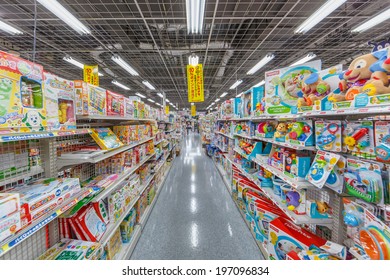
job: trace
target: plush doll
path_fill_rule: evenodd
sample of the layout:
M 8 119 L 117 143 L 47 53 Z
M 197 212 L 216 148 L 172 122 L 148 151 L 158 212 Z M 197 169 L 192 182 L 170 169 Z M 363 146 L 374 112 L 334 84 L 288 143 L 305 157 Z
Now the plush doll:
M 305 106 L 309 106 L 313 105 L 316 100 L 320 100 L 327 96 L 330 92 L 330 88 L 329 84 L 324 81 L 323 81 L 321 77 L 319 77 L 318 73 L 312 73 L 312 74 L 305 78 L 302 83 L 302 89 L 303 97 L 299 98 L 297 103 L 298 107 Z
M 62 101 L 59 105 L 59 109 L 58 113 L 59 117 L 59 122 L 62 124 L 66 123 L 67 119 L 67 104 L 63 102 Z
M 353 60 L 348 69 L 348 70 L 341 75 L 341 80 L 339 84 L 340 94 L 330 94 L 328 100 L 333 102 L 338 101 L 349 100 L 353 100 L 356 94 L 362 93 L 364 90 L 363 88 L 369 80 L 371 82 L 378 79 L 384 75 L 379 72 L 387 72 L 381 65 L 386 61 L 387 55 L 387 50 L 382 50 L 376 52 L 360 56 Z M 383 93 L 384 88 L 380 87 L 376 90 L 376 94 Z M 383 82 L 375 82 L 374 86 L 380 85 Z
M 281 122 L 281 123 L 278 124 L 276 128 L 276 131 L 274 136 L 277 138 L 285 137 L 287 133 L 288 128 L 286 123 Z

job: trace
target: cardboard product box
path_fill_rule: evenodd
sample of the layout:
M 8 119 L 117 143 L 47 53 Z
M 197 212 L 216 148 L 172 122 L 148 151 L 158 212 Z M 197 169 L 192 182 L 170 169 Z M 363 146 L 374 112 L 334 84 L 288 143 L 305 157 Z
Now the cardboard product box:
M 124 116 L 127 118 L 135 118 L 135 110 L 133 102 L 128 98 L 125 97 L 124 100 Z
M 122 244 L 120 229 L 118 228 L 115 232 L 114 234 L 107 243 L 105 248 L 107 253 L 107 258 L 108 260 L 112 260 L 115 259 L 115 255 L 121 250 Z
M 47 113 L 45 95 L 42 88 L 43 74 L 43 68 L 42 66 L 4 52 L 0 52 L 0 94 L 1 98 L 0 111 L 0 130 L 7 132 L 21 132 L 44 131 L 47 125 L 46 117 Z
M 0 242 L 4 240 L 10 236 L 14 234 L 19 230 L 21 229 L 21 223 L 20 214 L 21 213 L 17 212 L 15 213 L 10 215 L 5 217 L 5 218 L 0 219 Z
M 96 242 L 100 241 L 106 230 L 107 226 L 106 222 L 96 210 L 92 204 L 90 204 L 80 210 L 77 215 L 75 220 L 77 224 L 82 232 L 85 238 L 89 241 Z
M 113 116 L 124 117 L 124 96 L 107 90 L 106 93 L 106 111 L 108 116 Z
M 106 90 L 102 88 L 89 84 L 85 83 L 81 81 L 75 81 L 76 95 L 76 103 L 78 108 L 77 111 L 78 113 L 82 112 L 82 115 L 99 115 L 106 116 Z M 82 106 L 82 109 L 80 110 L 79 106 Z
M 76 102 L 76 114 L 79 115 L 88 115 L 88 88 L 87 83 L 81 80 L 78 80 L 74 81 L 75 92 Z
M 129 243 L 132 237 L 134 229 L 135 229 L 136 221 L 137 217 L 137 213 L 135 208 L 132 208 L 130 212 L 125 218 L 123 222 L 121 223 L 120 227 L 122 242 L 126 244 L 127 243 Z
M 116 148 L 123 146 L 123 144 L 118 138 L 116 134 L 114 134 L 110 128 L 94 128 L 93 127 L 91 136 L 96 142 L 102 150 L 108 150 Z
M 19 194 L 15 193 L 0 193 L 0 219 L 2 219 L 12 215 L 19 212 L 20 210 L 20 199 Z

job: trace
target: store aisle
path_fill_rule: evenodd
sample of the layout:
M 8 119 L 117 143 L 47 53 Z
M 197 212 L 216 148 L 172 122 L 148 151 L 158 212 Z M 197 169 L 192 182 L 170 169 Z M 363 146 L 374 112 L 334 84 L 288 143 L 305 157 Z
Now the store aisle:
M 201 147 L 201 142 L 199 134 L 190 133 L 183 142 L 182 154 L 175 161 L 156 204 L 132 256 L 132 259 L 262 259 L 261 254 L 252 236 L 230 196 L 212 160 L 205 155 Z

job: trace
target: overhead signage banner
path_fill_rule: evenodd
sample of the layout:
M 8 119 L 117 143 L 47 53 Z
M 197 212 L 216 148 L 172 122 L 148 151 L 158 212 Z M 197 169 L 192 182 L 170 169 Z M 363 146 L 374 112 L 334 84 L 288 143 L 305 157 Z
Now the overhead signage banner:
M 195 117 L 196 115 L 196 106 L 195 105 L 191 105 L 191 116 Z
M 98 69 L 98 65 L 84 65 L 84 82 L 97 86 L 99 86 L 99 80 Z
M 189 65 L 187 65 L 187 71 L 188 91 L 188 102 L 204 102 L 204 90 L 203 71 L 202 64 L 199 64 L 195 66 Z

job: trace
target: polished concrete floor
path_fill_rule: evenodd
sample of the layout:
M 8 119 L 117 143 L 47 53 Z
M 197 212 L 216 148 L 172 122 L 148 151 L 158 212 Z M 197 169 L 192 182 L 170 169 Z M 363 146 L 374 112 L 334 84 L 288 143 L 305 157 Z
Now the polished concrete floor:
M 262 259 L 262 256 L 251 234 L 229 194 L 212 160 L 206 156 L 202 150 L 200 136 L 196 134 L 192 134 L 184 139 L 180 157 L 176 158 L 158 199 L 131 258 L 136 259 L 184 259 L 188 260 L 195 259 Z

